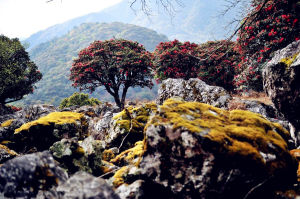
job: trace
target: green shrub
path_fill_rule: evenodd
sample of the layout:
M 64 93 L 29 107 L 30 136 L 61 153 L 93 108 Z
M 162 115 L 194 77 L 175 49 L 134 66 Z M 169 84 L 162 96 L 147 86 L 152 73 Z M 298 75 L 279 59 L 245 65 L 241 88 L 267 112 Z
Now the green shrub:
M 87 94 L 75 92 L 74 94 L 69 97 L 62 100 L 59 107 L 62 108 L 64 108 L 74 106 L 81 106 L 88 105 L 92 106 L 101 104 L 101 103 L 98 99 L 94 98 L 89 98 L 89 95 Z

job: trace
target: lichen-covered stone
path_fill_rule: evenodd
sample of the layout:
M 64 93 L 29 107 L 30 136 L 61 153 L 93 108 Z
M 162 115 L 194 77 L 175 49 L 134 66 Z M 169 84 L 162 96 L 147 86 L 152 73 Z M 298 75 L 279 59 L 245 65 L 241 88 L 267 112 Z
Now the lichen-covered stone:
M 62 169 L 58 167 L 53 158 L 49 152 L 46 151 L 33 154 L 24 155 L 7 161 L 0 167 L 0 197 L 17 198 L 31 198 L 35 197 L 39 190 L 46 190 L 63 182 L 67 179 L 67 175 Z
M 7 147 L 3 145 L 0 144 L 0 164 L 2 164 L 6 161 L 15 157 L 19 155 L 15 152 L 16 151 L 11 150 Z
M 90 147 L 94 148 L 92 152 L 84 150 L 86 149 L 81 146 L 81 144 L 76 137 L 71 139 L 62 139 L 62 140 L 55 143 L 49 149 L 55 159 L 59 162 L 61 167 L 65 168 L 68 172 L 68 173 L 72 174 L 78 171 L 84 171 L 95 175 L 99 175 L 102 174 L 101 169 L 102 164 L 101 161 L 101 149 L 103 148 L 97 148 L 96 144 L 92 142 Z
M 52 112 L 46 116 L 39 118 L 39 119 L 22 125 L 20 128 L 16 129 L 14 134 L 15 138 L 16 146 L 17 150 L 23 150 L 22 146 L 31 147 L 35 147 L 39 151 L 48 149 L 53 143 L 62 139 L 63 138 L 69 138 L 76 137 L 79 139 L 84 139 L 87 135 L 87 123 L 83 114 L 79 113 L 69 112 Z
M 64 183 L 58 186 L 54 191 L 48 192 L 40 192 L 37 198 L 42 199 L 54 198 L 59 199 L 66 199 L 64 198 L 73 199 L 79 199 L 77 198 L 84 199 L 119 199 L 119 197 L 107 183 L 103 179 L 99 178 L 97 178 L 87 173 L 83 172 L 77 172 L 70 178 Z
M 110 125 L 110 129 L 104 134 L 103 143 L 104 148 L 118 147 L 119 148 L 122 142 L 122 145 L 119 151 L 123 151 L 127 149 L 133 147 L 136 142 L 144 139 L 144 128 L 150 117 L 157 109 L 157 105 L 153 103 L 149 103 L 136 108 L 132 107 L 125 108 L 122 112 L 115 115 L 112 120 Z
M 265 197 L 270 197 L 276 188 L 283 188 L 295 182 L 297 165 L 288 150 L 287 141 L 290 134 L 278 124 L 270 122 L 260 115 L 247 111 L 238 110 L 228 111 L 216 108 L 209 105 L 196 102 L 186 102 L 169 99 L 158 109 L 158 113 L 147 123 L 144 153 L 139 165 L 142 178 L 150 180 L 167 188 L 178 198 L 244 198 L 248 193 L 250 198 L 254 198 L 258 194 L 260 198 Z M 252 188 L 260 184 L 259 189 L 249 193 Z
M 166 100 L 170 98 L 179 97 L 186 101 L 195 101 L 204 103 L 212 105 L 221 108 L 227 108 L 228 102 L 230 101 L 231 97 L 225 89 L 221 87 L 215 86 L 210 86 L 201 80 L 196 78 L 192 78 L 188 80 L 178 79 L 168 79 L 163 81 L 158 91 L 158 96 L 156 100 L 156 103 L 161 105 Z
M 300 145 L 300 116 L 299 112 L 300 108 L 300 50 L 300 41 L 295 41 L 289 45 L 285 48 L 281 50 L 276 51 L 271 61 L 265 66 L 263 73 L 263 77 L 264 89 L 268 95 L 271 99 L 275 106 L 295 128 L 295 132 L 292 132 L 294 138 L 297 142 L 297 145 Z

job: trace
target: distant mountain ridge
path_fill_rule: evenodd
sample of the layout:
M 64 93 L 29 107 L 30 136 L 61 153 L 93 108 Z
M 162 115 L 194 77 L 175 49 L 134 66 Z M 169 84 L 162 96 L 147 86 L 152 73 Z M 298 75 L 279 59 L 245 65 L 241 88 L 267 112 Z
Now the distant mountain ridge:
M 65 34 L 74 27 L 86 22 L 96 22 L 103 23 L 120 22 L 127 23 L 149 28 L 163 34 L 167 35 L 169 39 L 174 39 L 176 38 L 183 41 L 203 42 L 210 40 L 221 39 L 225 37 L 226 33 L 222 27 L 233 18 L 231 15 L 220 18 L 217 18 L 223 8 L 225 0 L 212 0 L 208 1 L 200 0 L 186 0 L 183 2 L 184 6 L 176 6 L 175 16 L 171 17 L 163 8 L 158 8 L 155 1 L 149 1 L 150 5 L 153 11 L 151 16 L 147 16 L 140 10 L 140 6 L 137 2 L 134 8 L 131 8 L 127 0 L 124 0 L 118 4 L 96 13 L 93 13 L 67 21 L 67 22 L 55 25 L 34 34 L 24 41 L 30 44 L 30 49 L 41 43 L 48 41 L 56 37 L 59 37 Z
M 43 79 L 37 83 L 37 88 L 33 94 L 26 96 L 22 103 L 26 104 L 43 103 L 50 103 L 56 105 L 58 105 L 62 99 L 67 97 L 77 90 L 71 87 L 72 82 L 68 80 L 72 61 L 77 56 L 79 51 L 87 46 L 92 42 L 96 40 L 106 40 L 114 37 L 137 41 L 145 46 L 148 50 L 153 51 L 156 46 L 159 42 L 169 40 L 166 36 L 146 28 L 128 24 L 115 22 L 113 23 L 85 23 L 72 29 L 66 34 L 62 36 L 40 44 L 29 51 L 31 59 L 36 63 L 43 75 Z M 148 99 L 153 98 L 157 91 L 148 89 L 135 88 L 128 91 L 128 99 Z M 97 91 L 93 96 L 105 101 L 113 99 L 108 93 L 102 89 L 102 91 Z

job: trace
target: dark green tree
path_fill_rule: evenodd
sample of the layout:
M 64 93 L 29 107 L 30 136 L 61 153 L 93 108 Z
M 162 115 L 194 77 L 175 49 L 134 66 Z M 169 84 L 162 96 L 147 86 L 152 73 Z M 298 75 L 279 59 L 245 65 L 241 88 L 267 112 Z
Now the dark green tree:
M 18 39 L 10 39 L 4 35 L 0 35 L 0 104 L 4 104 L 16 101 L 22 99 L 24 95 L 34 92 L 34 84 L 42 78 L 42 74 L 36 69 L 38 69 L 36 65 L 30 59 L 27 52 L 25 50 Z

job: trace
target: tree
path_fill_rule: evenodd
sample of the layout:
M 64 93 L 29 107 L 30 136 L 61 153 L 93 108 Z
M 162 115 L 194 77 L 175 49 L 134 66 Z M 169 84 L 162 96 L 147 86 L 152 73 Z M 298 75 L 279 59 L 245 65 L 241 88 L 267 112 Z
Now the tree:
M 87 94 L 75 92 L 69 97 L 62 100 L 59 107 L 62 108 L 64 108 L 74 106 L 82 106 L 87 105 L 92 106 L 101 104 L 101 103 L 98 99 L 94 98 L 89 98 L 89 95 Z
M 16 101 L 22 99 L 24 95 L 28 94 L 33 92 L 34 88 L 34 84 L 42 78 L 42 74 L 37 70 L 37 67 L 30 59 L 27 52 L 25 50 L 18 39 L 10 39 L 4 35 L 0 35 L 0 104 L 4 104 Z
M 239 64 L 238 68 L 240 68 L 241 74 L 235 78 L 235 82 L 236 86 L 241 89 L 247 88 L 262 89 L 261 71 L 264 65 L 272 56 L 273 52 L 284 47 L 292 42 L 300 39 L 300 26 L 299 22 L 300 18 L 300 0 L 252 0 L 252 9 L 244 20 L 244 26 L 240 30 L 238 34 L 238 45 L 239 51 L 242 55 L 242 60 Z
M 136 42 L 120 39 L 113 39 L 105 41 L 96 41 L 86 48 L 80 51 L 77 59 L 75 59 L 72 66 L 70 79 L 74 82 L 73 87 L 79 87 L 83 90 L 90 90 L 90 92 L 94 92 L 97 87 L 104 86 L 108 93 L 113 96 L 116 103 L 119 108 L 123 110 L 127 91 L 129 87 L 134 87 L 136 86 L 153 88 L 152 79 L 151 68 L 152 70 L 151 54 L 141 45 Z M 122 93 L 119 92 L 122 88 Z
M 161 42 L 156 48 L 153 54 L 153 59 L 155 71 L 155 77 L 158 82 L 165 79 L 170 78 L 181 78 L 186 79 L 198 77 L 199 60 L 197 57 L 197 52 L 196 50 L 198 46 L 197 44 L 188 42 L 183 43 L 178 41 L 179 40 L 175 40 L 170 42 Z
M 210 41 L 206 43 L 199 45 L 199 48 L 197 50 L 197 56 L 199 57 L 200 61 L 199 73 L 198 74 L 200 79 L 206 82 L 207 84 L 212 85 L 220 86 L 228 90 L 233 90 L 234 87 L 233 80 L 237 70 L 236 66 L 240 59 L 240 55 L 235 48 L 236 44 L 235 42 L 224 40 L 219 41 Z

